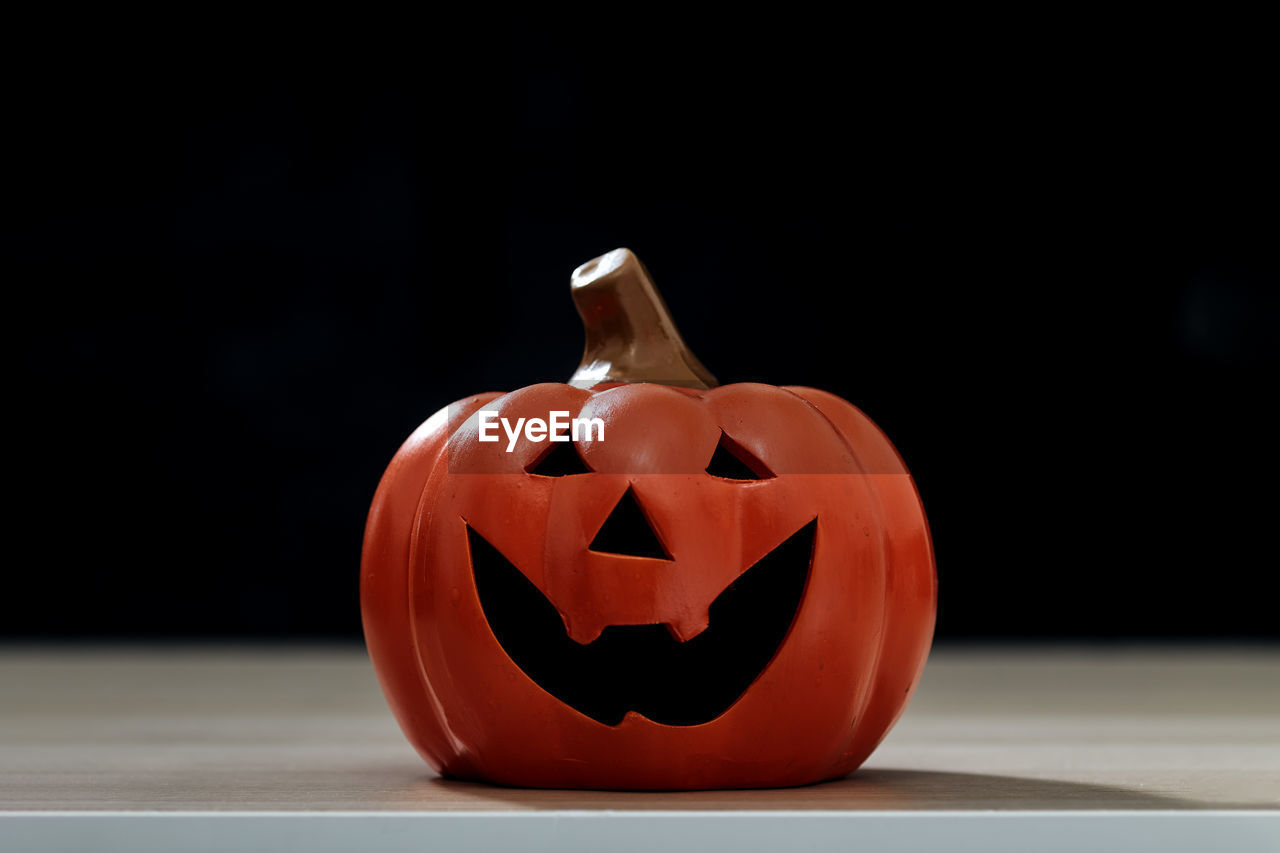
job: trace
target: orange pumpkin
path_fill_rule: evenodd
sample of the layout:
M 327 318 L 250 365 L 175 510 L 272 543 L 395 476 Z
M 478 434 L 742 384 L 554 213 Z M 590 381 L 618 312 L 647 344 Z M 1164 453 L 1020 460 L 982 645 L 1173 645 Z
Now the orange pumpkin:
M 834 395 L 811 388 L 740 384 L 719 387 L 685 347 L 641 264 L 626 250 L 616 250 L 574 272 L 574 296 L 588 330 L 586 357 L 570 385 L 551 383 L 467 398 L 433 415 L 401 447 L 381 481 L 369 516 L 363 555 L 362 600 L 366 642 L 388 700 L 406 736 L 429 763 L 444 775 L 523 786 L 640 789 L 736 788 L 799 785 L 846 775 L 865 760 L 903 710 L 924 665 L 935 621 L 936 583 L 927 523 L 912 479 L 888 439 L 861 411 Z M 589 430 L 576 441 L 480 441 L 481 410 L 514 423 L 558 411 L 603 425 L 603 438 Z

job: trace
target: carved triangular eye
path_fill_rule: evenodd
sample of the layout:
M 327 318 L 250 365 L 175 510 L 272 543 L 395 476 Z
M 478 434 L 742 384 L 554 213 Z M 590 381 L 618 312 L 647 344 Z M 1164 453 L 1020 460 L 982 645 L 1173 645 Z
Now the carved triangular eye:
M 551 447 L 525 469 L 529 472 L 536 475 L 552 477 L 568 476 L 591 473 L 591 469 L 587 467 L 571 442 L 550 442 Z
M 707 473 L 725 479 L 744 481 L 767 479 L 775 476 L 764 463 L 757 459 L 722 432 L 721 437 L 714 454 L 706 469 Z

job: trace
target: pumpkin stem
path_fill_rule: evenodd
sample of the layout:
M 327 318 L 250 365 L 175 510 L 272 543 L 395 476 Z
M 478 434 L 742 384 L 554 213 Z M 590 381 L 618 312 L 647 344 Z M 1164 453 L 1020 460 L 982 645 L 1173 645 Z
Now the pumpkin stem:
M 585 263 L 572 273 L 571 293 L 585 327 L 586 343 L 582 361 L 569 382 L 574 386 L 586 388 L 608 383 L 648 382 L 704 390 L 718 384 L 712 375 L 691 352 L 681 337 L 662 298 L 644 266 L 629 249 L 619 248 Z

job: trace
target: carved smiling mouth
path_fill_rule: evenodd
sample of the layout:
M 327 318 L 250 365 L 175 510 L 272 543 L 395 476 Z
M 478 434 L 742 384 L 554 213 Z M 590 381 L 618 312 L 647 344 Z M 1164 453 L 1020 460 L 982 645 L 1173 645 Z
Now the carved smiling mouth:
M 709 627 L 687 642 L 678 642 L 663 624 L 608 626 L 593 643 L 580 644 L 569 637 L 556 607 L 508 560 L 468 524 L 467 528 L 475 584 L 486 619 L 505 652 L 535 683 L 562 702 L 605 725 L 618 725 L 629 710 L 666 725 L 687 726 L 709 722 L 725 712 L 749 687 L 773 659 L 796 616 L 810 571 L 816 528 L 815 518 L 740 575 L 709 607 Z

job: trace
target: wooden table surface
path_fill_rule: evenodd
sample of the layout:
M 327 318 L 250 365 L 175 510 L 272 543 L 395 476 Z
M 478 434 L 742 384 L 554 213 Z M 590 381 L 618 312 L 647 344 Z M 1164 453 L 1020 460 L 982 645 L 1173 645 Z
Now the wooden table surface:
M 1280 648 L 939 648 L 934 651 L 909 711 L 865 767 L 841 781 L 791 790 L 723 792 L 639 793 L 518 790 L 444 780 L 434 776 L 403 739 L 384 703 L 367 659 L 361 648 L 0 648 L 0 813 L 49 813 L 369 813 L 596 812 L 613 815 L 642 812 L 984 813 L 1127 812 L 1280 815 Z M 1263 837 L 1274 839 L 1278 824 L 1269 820 Z

